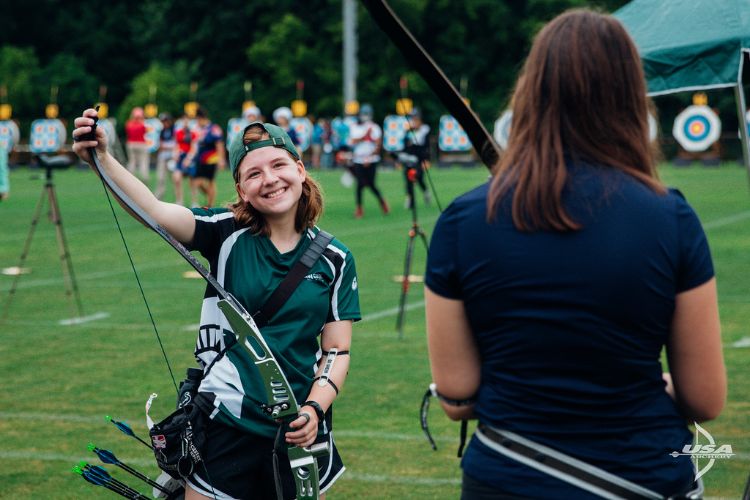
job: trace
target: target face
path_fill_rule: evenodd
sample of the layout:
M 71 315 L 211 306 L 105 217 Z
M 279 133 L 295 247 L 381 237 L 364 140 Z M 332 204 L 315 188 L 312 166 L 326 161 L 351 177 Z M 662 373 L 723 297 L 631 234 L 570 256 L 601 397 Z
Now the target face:
M 677 141 L 686 151 L 693 152 L 698 152 L 707 150 L 710 146 L 718 140 L 721 132 L 721 122 L 717 114 L 707 106 L 701 105 L 694 105 L 687 108 L 679 114 L 675 120 L 673 128 L 673 136 Z
M 104 130 L 108 143 L 108 144 L 113 145 L 117 142 L 118 138 L 115 129 L 114 121 L 107 118 L 98 120 L 98 126 Z
M 510 133 L 512 121 L 512 110 L 506 110 L 494 124 L 493 136 L 499 145 L 503 150 L 507 149 Z
M 239 117 L 237 118 L 232 118 L 228 121 L 227 130 L 227 144 L 231 145 L 232 143 L 239 135 L 250 123 L 249 121 L 244 118 Z
M 65 142 L 66 131 L 64 126 L 60 120 L 56 119 L 39 119 L 32 122 L 29 144 L 31 153 L 50 153 L 58 151 Z
M 163 128 L 162 122 L 157 118 L 149 118 L 144 121 L 146 129 L 145 140 L 151 154 L 159 150 L 160 142 L 160 134 Z
M 405 146 L 405 140 L 408 124 L 408 120 L 404 116 L 396 115 L 387 115 L 384 121 L 383 128 L 384 133 L 383 142 L 383 147 L 385 150 L 390 152 L 403 150 Z
M 304 152 L 311 146 L 313 126 L 310 120 L 304 116 L 291 119 L 290 124 L 291 128 L 295 131 L 299 144 L 299 149 Z
M 20 138 L 20 133 L 17 124 L 10 120 L 0 121 L 0 149 L 4 149 L 7 153 L 11 151 L 15 144 L 17 144 Z
M 443 115 L 440 119 L 438 142 L 439 150 L 446 152 L 467 152 L 471 150 L 472 146 L 467 135 L 458 122 L 454 117 L 447 115 Z

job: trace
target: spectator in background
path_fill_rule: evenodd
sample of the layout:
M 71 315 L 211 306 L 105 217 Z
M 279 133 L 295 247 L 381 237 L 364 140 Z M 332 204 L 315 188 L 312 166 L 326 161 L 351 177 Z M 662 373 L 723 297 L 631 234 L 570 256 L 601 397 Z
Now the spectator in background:
M 174 121 L 172 117 L 169 113 L 162 113 L 158 116 L 162 124 L 162 129 L 160 133 L 160 139 L 159 148 L 157 152 L 156 174 L 157 180 L 157 185 L 154 194 L 160 200 L 164 197 L 165 185 L 167 171 L 174 172 L 176 163 L 174 156 L 176 146 Z
M 276 124 L 285 131 L 292 141 L 301 156 L 301 152 L 299 148 L 300 144 L 300 140 L 295 131 L 291 126 L 290 122 L 293 117 L 291 109 L 287 107 L 279 107 L 273 111 L 273 119 Z
M 223 171 L 226 167 L 226 154 L 223 131 L 219 125 L 211 122 L 205 109 L 201 107 L 196 112 L 197 123 L 195 140 L 193 140 L 191 150 L 187 157 L 189 163 L 195 164 L 191 174 L 191 199 L 192 207 L 198 207 L 198 190 L 206 196 L 206 206 L 213 207 L 216 199 L 216 186 L 215 179 L 217 168 Z
M 382 140 L 382 129 L 373 120 L 373 110 L 371 105 L 365 103 L 361 108 L 357 122 L 350 127 L 349 135 L 350 141 L 353 145 L 353 173 L 357 183 L 355 199 L 356 199 L 355 218 L 360 218 L 364 216 L 362 193 L 365 188 L 369 188 L 377 198 L 381 209 L 384 214 L 388 214 L 390 210 L 389 205 L 376 185 L 376 179 L 377 167 L 380 161 L 380 151 Z
M 188 156 L 197 137 L 197 133 L 191 128 L 191 123 L 187 115 L 184 115 L 175 125 L 175 141 L 176 145 L 174 151 L 175 168 L 172 172 L 172 177 L 175 194 L 175 203 L 184 206 L 184 199 L 183 180 L 185 177 L 190 178 L 194 169 L 193 161 Z
M 425 282 L 426 318 L 431 369 L 445 412 L 453 419 L 479 419 L 479 424 L 463 458 L 463 499 L 517 498 L 605 498 L 595 488 L 606 488 L 609 498 L 701 498 L 702 486 L 694 484 L 696 470 L 689 454 L 680 453 L 693 439 L 686 422 L 717 418 L 724 404 L 727 390 L 714 272 L 708 243 L 697 215 L 678 191 L 668 189 L 658 180 L 654 152 L 649 140 L 645 79 L 638 51 L 623 26 L 615 18 L 586 10 L 573 10 L 556 17 L 538 33 L 518 79 L 512 101 L 513 129 L 507 148 L 487 183 L 456 199 L 439 217 L 431 240 Z M 670 374 L 662 373 L 661 352 L 665 348 Z
M 336 118 L 331 125 L 331 142 L 333 150 L 334 162 L 337 167 L 351 168 L 351 155 L 350 132 L 349 127 L 345 120 Z
M 321 167 L 327 169 L 333 167 L 333 152 L 334 150 L 332 142 L 332 131 L 330 121 L 325 118 L 320 118 L 317 123 L 317 124 L 321 131 L 321 157 L 320 161 Z
M 311 137 L 311 143 L 310 147 L 311 151 L 311 163 L 313 168 L 319 169 L 320 167 L 321 158 L 323 143 L 323 128 L 320 122 L 320 120 L 316 121 L 314 116 L 310 115 L 308 118 L 313 125 Z
M 131 112 L 130 117 L 125 123 L 126 149 L 128 160 L 127 169 L 132 173 L 138 173 L 139 177 L 146 183 L 149 177 L 150 155 L 146 140 L 146 128 L 143 108 L 139 107 L 134 107 Z
M 430 168 L 429 139 L 430 127 L 422 121 L 421 111 L 414 107 L 408 116 L 406 135 L 404 139 L 404 150 L 397 155 L 397 163 L 402 165 L 405 178 L 406 197 L 405 208 L 409 209 L 413 207 L 415 190 L 413 185 L 418 184 L 423 193 L 425 204 L 429 204 L 431 200 L 430 192 L 424 181 L 424 170 Z
M 243 110 L 242 115 L 247 121 L 251 123 L 255 121 L 262 121 L 262 117 L 261 110 L 256 106 L 250 106 Z
M 251 106 L 244 109 L 242 113 L 242 117 L 249 123 L 252 123 L 258 121 L 264 121 L 262 116 L 261 111 L 257 106 Z

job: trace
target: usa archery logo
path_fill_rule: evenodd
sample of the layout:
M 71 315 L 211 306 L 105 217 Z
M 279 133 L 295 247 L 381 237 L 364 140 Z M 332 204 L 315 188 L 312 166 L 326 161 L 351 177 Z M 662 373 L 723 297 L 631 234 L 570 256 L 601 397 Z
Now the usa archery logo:
M 694 462 L 696 471 L 695 479 L 697 480 L 712 468 L 716 459 L 726 459 L 730 458 L 734 455 L 733 450 L 731 445 L 727 444 L 717 446 L 713 437 L 702 427 L 698 424 L 694 422 L 696 434 L 695 444 L 683 446 L 682 452 L 674 451 L 669 454 L 676 459 L 679 456 L 691 456 Z M 707 465 L 699 469 L 699 459 L 706 459 L 710 459 Z M 699 434 L 705 437 L 708 442 L 707 444 L 699 444 Z

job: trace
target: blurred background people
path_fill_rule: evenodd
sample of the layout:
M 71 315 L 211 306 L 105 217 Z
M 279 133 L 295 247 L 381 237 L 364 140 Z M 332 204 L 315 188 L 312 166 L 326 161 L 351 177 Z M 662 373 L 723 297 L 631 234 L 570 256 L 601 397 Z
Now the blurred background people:
M 197 126 L 196 131 L 196 137 L 193 141 L 191 150 L 188 156 L 190 162 L 194 164 L 191 177 L 191 202 L 193 207 L 200 206 L 198 200 L 198 192 L 204 193 L 206 200 L 205 206 L 211 207 L 215 205 L 216 193 L 216 187 L 215 178 L 217 169 L 224 170 L 226 166 L 226 152 L 223 131 L 219 125 L 212 122 L 209 118 L 207 111 L 201 107 L 196 111 Z
M 146 128 L 143 108 L 139 107 L 134 107 L 131 112 L 130 117 L 126 122 L 125 126 L 126 144 L 126 150 L 128 158 L 127 169 L 132 173 L 136 173 L 145 182 L 149 179 L 150 156 L 149 149 L 146 142 Z
M 369 188 L 376 197 L 383 213 L 387 215 L 390 211 L 389 206 L 376 184 L 377 167 L 380 161 L 380 152 L 382 141 L 382 129 L 373 120 L 373 107 L 368 104 L 363 104 L 360 110 L 357 121 L 349 129 L 349 139 L 353 147 L 352 157 L 353 165 L 353 173 L 357 183 L 355 197 L 356 207 L 354 217 L 359 218 L 363 217 L 364 213 L 362 194 L 365 188 Z
M 157 182 L 154 194 L 160 200 L 162 200 L 165 192 L 165 187 L 167 172 L 174 172 L 175 168 L 175 149 L 176 145 L 174 121 L 172 117 L 169 113 L 162 113 L 158 116 L 162 124 L 162 129 L 160 133 L 160 139 L 159 148 L 157 152 L 156 173 Z
M 184 115 L 175 125 L 175 140 L 176 146 L 174 150 L 175 167 L 172 173 L 172 178 L 175 195 L 175 203 L 184 206 L 184 197 L 183 180 L 186 178 L 190 179 L 194 169 L 193 160 L 189 155 L 193 147 L 193 143 L 197 137 L 197 133 L 191 128 L 188 116 Z
M 297 149 L 298 152 L 301 156 L 301 152 L 299 148 L 300 144 L 300 139 L 297 135 L 296 131 L 291 127 L 291 121 L 293 117 L 291 109 L 287 107 L 279 107 L 273 111 L 273 119 L 276 124 L 285 131 L 292 141 Z
M 424 181 L 424 170 L 430 168 L 429 135 L 430 131 L 429 125 L 423 123 L 421 113 L 418 108 L 413 108 L 408 116 L 407 127 L 404 142 L 404 150 L 397 155 L 397 160 L 402 166 L 404 174 L 406 194 L 405 208 L 411 209 L 414 203 L 415 183 L 421 188 L 426 205 L 431 202 L 430 192 Z

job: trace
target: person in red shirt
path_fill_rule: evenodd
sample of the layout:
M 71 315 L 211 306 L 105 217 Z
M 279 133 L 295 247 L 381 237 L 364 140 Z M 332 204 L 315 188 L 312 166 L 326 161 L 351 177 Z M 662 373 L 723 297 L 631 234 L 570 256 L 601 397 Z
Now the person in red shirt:
M 183 179 L 185 176 L 192 177 L 194 168 L 194 162 L 188 156 L 191 151 L 193 142 L 197 139 L 197 132 L 191 128 L 190 121 L 186 115 L 175 124 L 175 146 L 174 153 L 175 167 L 172 173 L 172 177 L 175 194 L 175 204 L 184 205 L 183 188 Z
M 138 172 L 139 177 L 144 181 L 148 181 L 149 171 L 150 155 L 145 136 L 146 134 L 146 127 L 144 119 L 144 110 L 140 107 L 134 107 L 131 112 L 130 119 L 125 123 L 126 144 L 126 148 L 128 159 L 127 169 L 132 173 Z
M 196 126 L 194 130 L 196 137 L 192 142 L 190 151 L 185 159 L 193 166 L 190 173 L 191 203 L 192 207 L 198 207 L 198 191 L 202 192 L 206 197 L 206 206 L 214 206 L 216 195 L 215 177 L 217 170 L 224 170 L 226 163 L 226 154 L 222 128 L 210 120 L 208 114 L 204 108 L 198 108 L 196 115 Z

